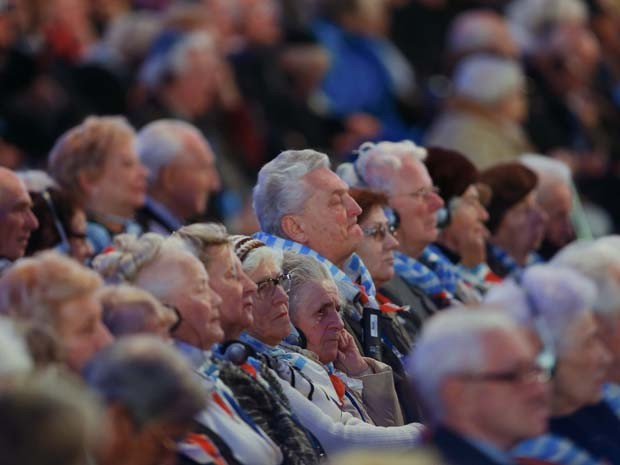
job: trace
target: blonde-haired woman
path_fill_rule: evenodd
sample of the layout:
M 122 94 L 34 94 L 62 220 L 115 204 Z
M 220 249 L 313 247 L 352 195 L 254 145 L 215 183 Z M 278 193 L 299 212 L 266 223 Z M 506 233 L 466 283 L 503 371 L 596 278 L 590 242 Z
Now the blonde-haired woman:
M 79 372 L 90 358 L 112 341 L 112 337 L 101 320 L 101 305 L 97 294 L 102 285 L 102 280 L 95 272 L 56 252 L 49 251 L 21 260 L 4 273 L 0 281 L 0 314 L 8 315 L 16 320 L 47 329 L 57 341 L 61 354 L 61 360 L 72 369 Z
M 135 213 L 145 203 L 147 169 L 140 163 L 135 144 L 135 131 L 124 117 L 103 116 L 105 117 L 91 116 L 79 125 L 67 131 L 58 139 L 49 155 L 49 172 L 63 189 L 68 190 L 71 194 L 87 212 L 89 218 L 88 236 L 97 254 L 110 244 L 114 235 L 125 232 L 140 232 L 139 226 L 134 220 Z

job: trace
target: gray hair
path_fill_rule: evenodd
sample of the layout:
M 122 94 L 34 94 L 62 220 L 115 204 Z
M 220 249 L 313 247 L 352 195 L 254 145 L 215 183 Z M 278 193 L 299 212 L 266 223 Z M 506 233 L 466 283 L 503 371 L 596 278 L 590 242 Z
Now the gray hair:
M 318 282 L 329 281 L 333 282 L 333 279 L 327 270 L 324 265 L 311 256 L 299 254 L 292 252 L 285 252 L 282 267 L 283 272 L 291 275 L 291 286 L 289 292 L 289 312 L 292 318 L 297 309 L 298 299 L 298 292 L 304 285 L 310 282 Z
M 154 233 L 147 233 L 139 238 L 129 234 L 116 235 L 113 244 L 114 250 L 97 256 L 93 261 L 93 268 L 101 274 L 108 284 L 116 284 L 127 283 L 137 285 L 142 273 L 154 266 L 158 269 L 158 273 L 148 273 L 148 282 L 140 282 L 139 286 L 151 293 L 160 300 L 166 296 L 178 284 L 176 280 L 171 278 L 166 266 L 161 263 L 163 259 L 180 260 L 184 255 L 194 257 L 191 251 L 179 238 L 173 237 L 166 238 Z
M 539 184 L 546 182 L 561 182 L 568 185 L 572 184 L 572 174 L 570 168 L 566 163 L 548 156 L 537 154 L 529 153 L 522 155 L 519 159 L 520 162 L 535 172 L 539 178 Z
M 408 140 L 398 142 L 385 141 L 376 143 L 366 142 L 361 145 L 358 150 L 358 157 L 354 163 L 343 163 L 336 170 L 337 174 L 351 187 L 366 188 L 387 193 L 391 192 L 395 178 L 402 165 L 403 158 L 411 157 L 419 162 L 423 162 L 427 155 L 426 149 Z
M 281 250 L 272 248 L 267 246 L 261 246 L 250 251 L 242 263 L 243 270 L 247 273 L 251 273 L 263 263 L 265 262 L 274 264 L 279 269 L 283 268 L 284 255 Z
M 175 42 L 165 50 L 158 53 L 152 53 L 143 64 L 140 74 L 140 79 L 150 88 L 155 89 L 165 82 L 166 77 L 172 76 L 176 76 L 184 72 L 190 64 L 190 56 L 194 53 L 200 56 L 204 56 L 215 53 L 215 45 L 213 37 L 209 33 L 202 31 L 202 32 L 183 33 Z
M 215 246 L 226 245 L 230 245 L 230 239 L 226 227 L 218 223 L 195 223 L 181 228 L 175 233 L 175 237 L 182 241 L 190 252 L 199 259 L 206 268 L 211 261 L 211 257 L 210 248 Z
M 258 174 L 258 180 L 253 192 L 253 206 L 262 230 L 269 233 L 284 236 L 280 223 L 283 216 L 301 211 L 310 194 L 304 183 L 300 181 L 302 177 L 319 168 L 330 168 L 329 158 L 325 154 L 309 149 L 303 150 L 289 150 L 282 152 L 274 159 L 262 167 Z
M 455 95 L 467 98 L 484 105 L 493 105 L 512 92 L 521 88 L 525 85 L 525 76 L 519 63 L 514 60 L 483 54 L 476 54 L 463 59 L 457 66 L 453 78 L 454 91 Z
M 490 49 L 494 46 L 496 39 L 496 33 L 495 23 L 505 21 L 501 15 L 488 10 L 479 9 L 464 12 L 458 15 L 453 21 L 450 27 L 447 40 L 449 49 L 453 52 L 458 53 L 468 53 L 483 50 Z
M 480 308 L 455 308 L 438 314 L 430 319 L 425 325 L 418 341 L 407 361 L 407 372 L 431 418 L 435 422 L 441 419 L 445 413 L 440 391 L 441 385 L 448 376 L 466 372 L 479 372 L 485 367 L 486 356 L 483 338 L 488 334 L 498 331 L 514 332 L 518 327 L 510 318 L 495 310 Z
M 526 269 L 521 278 L 520 286 L 513 280 L 508 280 L 491 288 L 485 298 L 485 302 L 503 309 L 509 315 L 520 324 L 536 330 L 535 314 L 539 314 L 545 324 L 545 328 L 549 333 L 557 353 L 561 353 L 570 347 L 570 340 L 566 336 L 573 324 L 586 312 L 591 311 L 596 297 L 596 287 L 588 278 L 573 270 L 565 267 L 545 265 L 536 265 Z
M 206 406 L 204 390 L 188 364 L 171 346 L 153 336 L 139 335 L 121 339 L 95 356 L 85 369 L 84 377 L 88 385 L 109 404 L 118 403 L 125 407 L 136 426 L 141 429 L 151 422 L 163 421 L 175 424 L 188 422 L 196 414 Z
M 597 289 L 597 296 L 593 305 L 593 310 L 597 313 L 606 316 L 620 316 L 620 248 L 615 248 L 602 238 L 596 241 L 589 241 L 585 240 L 572 243 L 563 248 L 552 260 L 551 265 L 571 268 L 581 273 L 592 281 Z
M 204 140 L 202 133 L 193 125 L 185 121 L 174 119 L 161 119 L 152 122 L 143 127 L 137 134 L 137 151 L 141 161 L 149 169 L 148 181 L 152 184 L 158 177 L 159 173 L 162 168 L 173 163 L 178 156 L 183 153 L 184 147 L 184 138 L 189 134 L 193 135 Z

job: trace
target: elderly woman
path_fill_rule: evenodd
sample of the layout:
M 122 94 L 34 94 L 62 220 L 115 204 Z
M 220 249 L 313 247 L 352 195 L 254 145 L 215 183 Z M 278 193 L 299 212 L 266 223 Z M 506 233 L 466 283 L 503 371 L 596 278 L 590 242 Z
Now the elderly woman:
M 254 323 L 242 336 L 242 340 L 260 354 L 277 360 L 278 373 L 285 379 L 281 384 L 295 412 L 302 422 L 321 442 L 328 453 L 359 446 L 366 442 L 378 447 L 397 447 L 417 435 L 417 426 L 409 425 L 397 428 L 379 428 L 363 423 L 362 418 L 370 423 L 372 417 L 380 422 L 401 423 L 399 407 L 395 401 L 392 380 L 387 367 L 371 359 L 361 357 L 349 334 L 344 332 L 341 320 L 333 325 L 333 308 L 327 322 L 325 334 L 329 334 L 329 342 L 324 351 L 317 347 L 316 340 L 321 338 L 316 331 L 307 330 L 308 347 L 317 352 L 311 353 L 281 342 L 290 332 L 290 323 L 288 315 L 288 298 L 285 290 L 289 285 L 290 276 L 282 272 L 282 255 L 279 251 L 266 247 L 264 243 L 246 236 L 235 236 L 235 249 L 249 275 L 256 281 L 259 289 L 254 306 Z M 297 256 L 303 261 L 309 260 L 318 269 L 319 277 L 312 277 L 313 281 L 327 279 L 332 285 L 331 290 L 335 291 L 335 285 L 318 262 L 307 257 Z M 348 373 L 337 372 L 330 366 L 335 360 L 337 365 Z M 300 276 L 296 279 L 302 281 L 310 276 Z M 370 401 L 373 405 L 369 406 L 365 401 Z
M 485 207 L 492 194 L 488 186 L 478 182 L 479 173 L 475 166 L 460 152 L 437 147 L 429 147 L 425 165 L 444 202 L 445 208 L 440 223 L 440 231 L 436 242 L 432 247 L 435 252 L 443 255 L 455 265 L 461 277 L 467 282 L 483 293 L 493 284 L 501 280 L 490 269 L 486 262 L 486 240 L 490 234 L 485 224 L 489 217 Z
M 185 360 L 171 347 L 154 336 L 134 336 L 123 339 L 100 353 L 89 363 L 84 374 L 86 382 L 107 403 L 107 415 L 110 426 L 107 442 L 98 463 L 102 465 L 158 465 L 168 462 L 176 456 L 176 441 L 189 433 L 192 420 L 206 405 L 203 387 Z
M 125 232 L 136 232 L 140 230 L 134 220 L 135 212 L 145 203 L 147 170 L 140 162 L 135 145 L 135 131 L 123 117 L 96 117 L 88 117 L 82 124 L 71 129 L 58 139 L 49 155 L 49 171 L 61 187 L 69 192 L 86 211 L 89 218 L 87 235 L 97 254 L 111 243 L 114 235 Z
M 155 334 L 164 339 L 169 339 L 171 333 L 175 331 L 176 327 L 181 321 L 179 316 L 175 310 L 162 304 L 147 291 L 131 285 L 124 284 L 107 286 L 100 292 L 100 296 L 103 309 L 103 320 L 106 326 L 115 337 L 143 333 Z
M 385 209 L 390 213 L 388 206 L 388 199 L 384 194 L 367 189 L 353 188 L 350 192 L 353 198 L 363 211 L 358 217 L 358 222 L 364 234 L 364 239 L 355 251 L 364 262 L 378 290 L 376 297 L 385 318 L 398 318 L 408 335 L 400 338 L 407 346 L 401 349 L 408 352 L 412 341 L 416 336 L 425 320 L 434 313 L 435 308 L 430 299 L 421 292 L 416 293 L 412 290 L 404 289 L 397 293 L 381 287 L 387 282 L 393 279 L 395 273 L 393 252 L 398 248 L 398 242 L 394 236 L 395 226 L 386 216 Z
M 499 306 L 539 337 L 544 347 L 538 360 L 543 364 L 549 364 L 555 357 L 556 361 L 552 384 L 551 417 L 548 434 L 524 442 L 513 451 L 515 456 L 545 460 L 554 463 L 564 463 L 567 458 L 579 455 L 594 462 L 605 461 L 619 464 L 620 454 L 617 438 L 620 433 L 620 420 L 609 404 L 602 400 L 602 388 L 611 359 L 600 338 L 592 307 L 596 297 L 596 289 L 588 279 L 569 269 L 555 266 L 539 265 L 527 269 L 523 274 L 518 285 L 512 281 L 508 281 L 492 289 L 487 296 L 488 303 Z
M 112 337 L 104 325 L 101 317 L 102 309 L 97 294 L 102 285 L 102 280 L 97 274 L 69 258 L 52 251 L 39 254 L 34 257 L 22 259 L 7 271 L 0 280 L 0 313 L 32 325 L 38 326 L 51 333 L 59 346 L 61 359 L 68 367 L 79 373 L 87 361 L 101 349 L 112 341 Z
M 214 449 L 234 463 L 279 465 L 283 459 L 280 450 L 249 417 L 238 404 L 230 390 L 218 376 L 218 368 L 211 359 L 211 346 L 223 339 L 224 333 L 220 325 L 220 307 L 223 300 L 211 289 L 209 277 L 203 265 L 177 237 L 166 239 L 150 232 L 139 239 L 129 235 L 120 235 L 115 239 L 114 250 L 95 258 L 93 265 L 109 282 L 132 284 L 149 292 L 164 304 L 176 309 L 180 317 L 180 322 L 172 333 L 176 346 L 186 357 L 201 376 L 207 389 L 206 394 L 211 400 L 210 407 L 199 414 L 196 418 L 200 439 L 195 445 L 201 454 L 214 458 Z
M 489 217 L 487 225 L 491 235 L 488 242 L 487 253 L 487 261 L 493 272 L 502 278 L 520 271 L 525 267 L 543 261 L 535 252 L 542 242 L 547 216 L 538 205 L 535 195 L 535 191 L 538 181 L 536 174 L 521 163 L 511 162 L 496 165 L 480 173 L 480 181 L 491 188 L 493 195 L 487 207 Z

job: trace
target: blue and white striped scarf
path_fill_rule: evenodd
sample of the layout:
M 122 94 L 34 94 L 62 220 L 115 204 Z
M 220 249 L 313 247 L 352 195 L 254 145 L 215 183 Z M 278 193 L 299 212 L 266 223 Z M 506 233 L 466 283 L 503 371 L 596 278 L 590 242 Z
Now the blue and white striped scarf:
M 410 257 L 398 251 L 394 252 L 395 263 L 394 265 L 396 273 L 408 283 L 421 289 L 430 297 L 435 297 L 445 292 L 448 299 L 453 300 L 453 294 L 456 288 L 456 284 L 458 277 L 455 270 L 451 270 L 448 267 L 454 268 L 447 259 L 442 258 L 427 247 L 424 250 L 419 260 Z M 434 267 L 432 270 L 430 266 Z
M 334 280 L 337 284 L 343 281 L 353 285 L 359 281 L 363 287 L 370 300 L 371 307 L 379 308 L 375 298 L 376 294 L 376 289 L 370 273 L 367 269 L 359 256 L 354 253 L 349 257 L 343 266 L 342 270 L 330 261 L 309 247 L 291 240 L 282 238 L 272 234 L 260 231 L 254 234 L 253 237 L 263 242 L 270 247 L 284 251 L 291 251 L 299 254 L 311 256 L 324 265 Z M 351 294 L 343 296 L 348 300 L 353 300 L 358 291 L 351 286 Z M 344 287 L 338 286 L 341 291 Z
M 532 265 L 544 263 L 544 261 L 541 256 L 534 252 L 532 252 L 528 255 L 525 267 L 520 266 L 504 249 L 494 244 L 490 243 L 488 245 L 488 251 L 494 259 L 498 261 L 501 265 L 508 273 L 508 275 L 513 275 Z

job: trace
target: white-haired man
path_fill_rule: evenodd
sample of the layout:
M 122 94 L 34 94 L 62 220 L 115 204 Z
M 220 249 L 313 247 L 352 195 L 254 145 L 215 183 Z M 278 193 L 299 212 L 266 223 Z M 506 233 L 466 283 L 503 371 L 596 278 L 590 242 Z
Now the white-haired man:
M 404 382 L 404 369 L 401 358 L 409 350 L 410 342 L 405 330 L 396 319 L 382 318 L 375 298 L 376 290 L 370 274 L 361 259 L 353 252 L 363 238 L 363 233 L 356 220 L 362 209 L 348 193 L 348 185 L 331 170 L 328 156 L 313 150 L 290 150 L 281 153 L 260 170 L 253 194 L 254 208 L 262 230 L 254 236 L 271 247 L 312 256 L 326 266 L 339 288 L 340 293 L 346 303 L 342 314 L 347 330 L 353 334 L 359 347 L 366 355 L 381 359 L 392 367 L 397 388 Z M 406 398 L 400 396 L 401 405 L 405 406 L 405 418 L 410 421 L 416 419 L 415 409 Z
M 148 188 L 148 196 L 145 207 L 139 213 L 140 222 L 145 230 L 167 235 L 176 230 L 191 220 L 204 214 L 207 207 L 210 194 L 220 188 L 220 181 L 216 167 L 214 154 L 209 144 L 200 131 L 194 126 L 181 120 L 169 119 L 161 119 L 148 124 L 138 132 L 138 153 L 142 163 L 149 169 Z
M 0 273 L 14 261 L 23 257 L 31 232 L 38 227 L 38 222 L 31 209 L 32 201 L 24 184 L 14 172 L 0 166 Z
M 547 215 L 547 220 L 545 224 L 545 236 L 538 252 L 544 259 L 548 260 L 563 247 L 573 240 L 575 235 L 571 221 L 571 214 L 573 209 L 572 178 L 570 168 L 562 161 L 538 154 L 527 154 L 520 157 L 521 162 L 536 173 L 538 177 L 538 183 L 535 191 L 535 195 L 538 205 Z
M 510 318 L 494 310 L 476 309 L 454 309 L 433 317 L 425 327 L 410 360 L 409 373 L 415 385 L 416 392 L 429 412 L 429 420 L 433 427 L 432 442 L 446 463 L 453 465 L 506 465 L 515 463 L 507 453 L 520 440 L 544 433 L 549 413 L 549 389 L 547 382 L 549 375 L 536 364 L 537 351 L 533 343 Z

